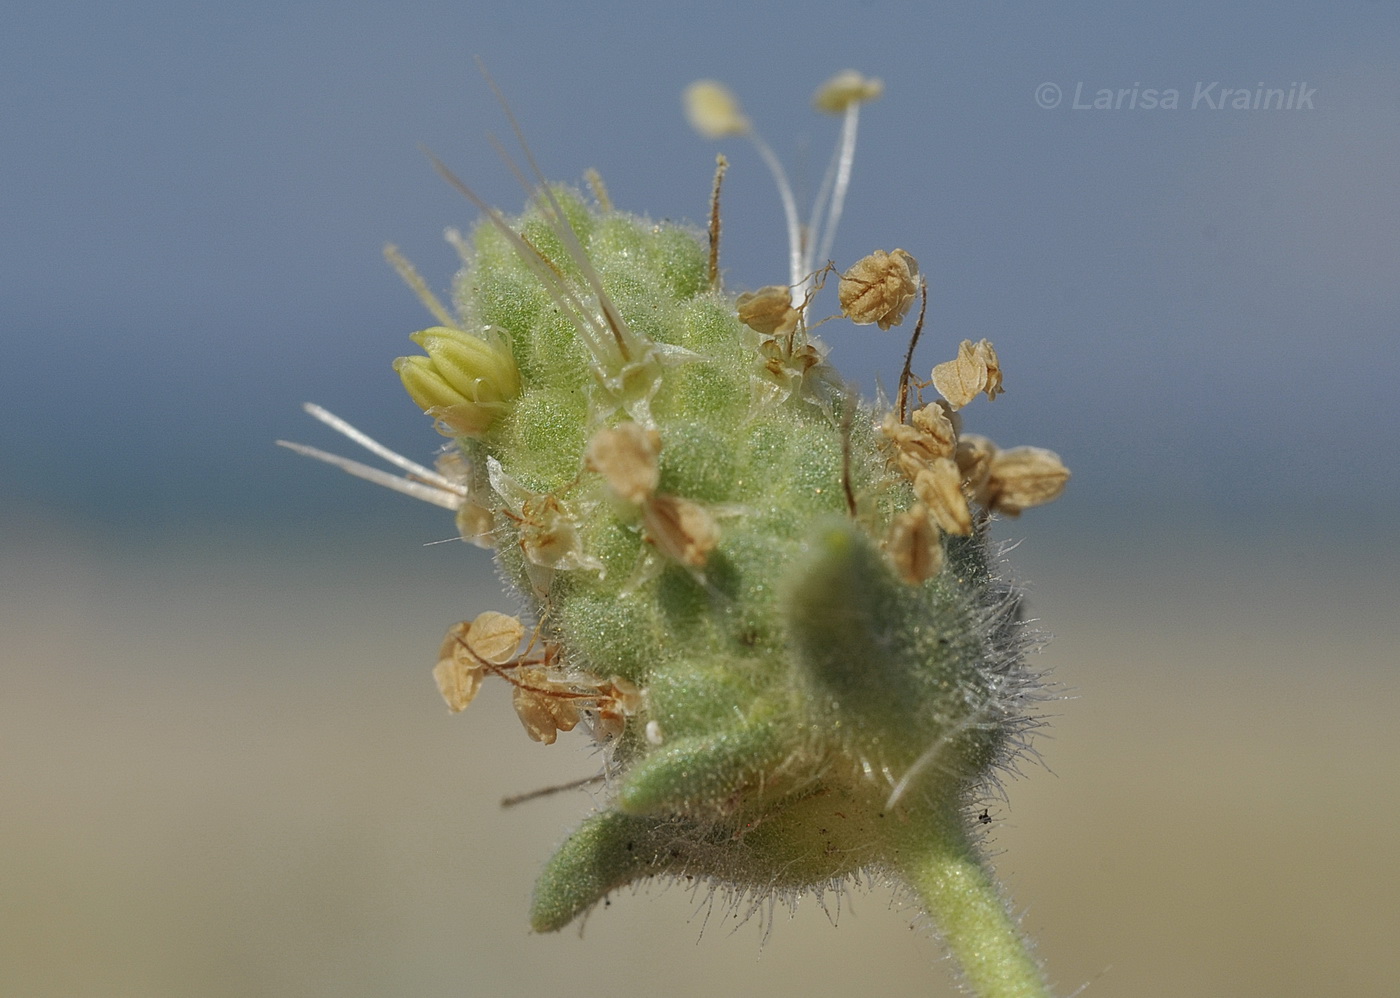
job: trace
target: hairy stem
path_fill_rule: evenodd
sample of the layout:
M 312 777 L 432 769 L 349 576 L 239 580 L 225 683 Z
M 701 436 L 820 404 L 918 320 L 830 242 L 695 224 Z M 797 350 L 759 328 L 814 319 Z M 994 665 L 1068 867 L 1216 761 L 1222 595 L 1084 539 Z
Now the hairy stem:
M 896 846 L 894 862 L 917 893 L 963 973 L 970 990 L 980 998 L 1050 998 L 1050 992 L 1040 971 L 991 877 L 970 841 L 961 815 L 951 808 L 926 807 L 914 810 L 907 820 L 890 829 Z

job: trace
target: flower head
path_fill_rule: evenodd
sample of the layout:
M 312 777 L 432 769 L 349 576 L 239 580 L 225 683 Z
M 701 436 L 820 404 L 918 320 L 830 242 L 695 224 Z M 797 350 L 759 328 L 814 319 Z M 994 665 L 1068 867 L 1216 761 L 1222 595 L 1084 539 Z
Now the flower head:
M 459 327 L 405 262 L 390 258 L 443 323 L 412 336 L 425 353 L 394 362 L 409 396 L 454 439 L 454 458 L 431 472 L 346 432 L 408 473 L 402 480 L 299 447 L 373 480 L 453 509 L 462 537 L 490 546 L 534 628 L 515 615 L 488 611 L 450 628 L 431 673 L 450 710 L 464 710 L 486 680 L 506 682 L 528 739 L 548 745 L 575 728 L 588 733 L 601 753 L 599 806 L 559 848 L 540 875 L 529 917 L 536 931 L 559 930 L 619 887 L 651 877 L 701 878 L 740 899 L 822 893 L 862 874 L 892 875 L 910 884 L 942 927 L 969 981 L 988 996 L 1041 994 L 1038 974 L 976 849 L 969 803 L 988 793 L 1026 745 L 1044 688 L 1022 661 L 1031 641 L 1016 590 L 1001 578 L 988 522 L 1057 497 L 1069 475 L 1055 454 L 1031 447 L 1005 450 L 962 430 L 961 406 L 1001 391 L 1001 365 L 989 342 L 962 342 L 956 358 L 911 387 L 943 394 L 906 417 L 908 361 L 897 407 L 866 402 L 835 374 L 808 318 L 834 265 L 813 268 L 814 252 L 825 256 L 849 179 L 857 108 L 880 94 L 880 82 L 844 72 L 818 90 L 816 105 L 844 119 L 831 173 L 804 228 L 780 166 L 728 90 L 705 80 L 685 94 L 691 123 L 709 138 L 742 134 L 754 142 L 777 178 L 791 237 L 788 282 L 732 297 L 719 286 L 714 254 L 685 228 L 638 219 L 542 183 L 521 216 L 502 215 L 441 169 L 487 216 L 468 242 L 454 298 L 471 333 Z M 901 249 L 871 253 L 842 272 L 836 292 L 843 317 L 887 329 L 903 321 L 925 283 L 913 255 Z

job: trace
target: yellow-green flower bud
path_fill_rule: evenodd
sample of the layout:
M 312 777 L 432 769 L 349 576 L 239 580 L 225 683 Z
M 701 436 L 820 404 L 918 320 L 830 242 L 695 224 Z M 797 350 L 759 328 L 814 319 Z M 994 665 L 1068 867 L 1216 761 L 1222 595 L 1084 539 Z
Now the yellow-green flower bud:
M 460 404 L 468 401 L 447 383 L 429 357 L 418 355 L 397 358 L 393 363 L 393 368 L 400 376 L 406 390 L 415 403 L 426 411 L 431 408 Z
M 436 326 L 412 334 L 411 339 L 425 350 L 428 356 L 400 357 L 393 363 L 410 397 L 428 414 L 454 435 L 480 436 L 495 422 L 506 406 L 520 391 L 519 371 L 507 345 L 499 338 L 489 340 L 450 327 Z

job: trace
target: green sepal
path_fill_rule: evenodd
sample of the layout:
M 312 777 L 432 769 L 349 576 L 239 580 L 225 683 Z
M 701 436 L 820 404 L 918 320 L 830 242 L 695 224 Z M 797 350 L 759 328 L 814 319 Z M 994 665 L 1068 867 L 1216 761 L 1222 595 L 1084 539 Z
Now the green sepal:
M 658 846 L 657 821 L 652 818 L 633 816 L 610 810 L 591 816 L 571 834 L 548 861 L 536 884 L 530 911 L 530 926 L 537 932 L 558 931 L 610 892 L 635 880 L 663 872 L 672 861 L 668 853 Z
M 788 747 L 780 735 L 776 722 L 748 724 L 708 735 L 678 738 L 656 749 L 633 766 L 618 791 L 617 806 L 624 812 L 635 815 L 696 814 L 728 815 L 736 813 L 757 796 L 772 797 L 786 781 L 774 776 Z

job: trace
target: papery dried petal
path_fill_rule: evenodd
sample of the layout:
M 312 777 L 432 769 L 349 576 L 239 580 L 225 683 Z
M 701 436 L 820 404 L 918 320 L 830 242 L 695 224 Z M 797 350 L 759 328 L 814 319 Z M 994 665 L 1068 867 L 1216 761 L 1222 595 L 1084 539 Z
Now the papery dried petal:
M 514 658 L 525 633 L 525 629 L 518 618 L 493 611 L 485 611 L 472 621 L 463 642 L 472 655 L 481 661 L 496 665 L 505 664 Z
M 478 664 L 464 658 L 461 654 L 464 639 L 471 626 L 468 622 L 460 622 L 449 629 L 440 649 L 438 662 L 432 672 L 439 690 L 450 710 L 454 713 L 462 711 L 476 696 L 485 674 Z
M 781 286 L 766 286 L 757 290 L 739 295 L 736 302 L 738 317 L 745 325 L 763 334 L 785 336 L 795 330 L 801 313 L 792 305 L 791 290 Z
M 1001 451 L 991 460 L 987 488 L 989 509 L 1015 516 L 1025 509 L 1052 501 L 1062 493 L 1070 476 L 1070 472 L 1056 453 L 1042 448 L 1022 446 Z
M 882 329 L 888 329 L 902 321 L 918 293 L 918 263 L 912 256 L 900 248 L 889 252 L 879 250 L 858 261 L 841 277 L 838 287 L 838 298 L 844 315 L 856 324 L 876 324 Z
M 934 460 L 927 469 L 920 472 L 914 482 L 914 489 L 921 502 L 926 505 L 935 522 L 947 533 L 965 536 L 972 533 L 972 518 L 966 497 L 962 490 L 962 475 L 956 463 L 947 457 Z
M 955 410 L 966 405 L 978 394 L 984 392 L 993 400 L 1002 390 L 1002 374 L 997 356 L 989 340 L 983 339 L 976 344 L 964 339 L 959 346 L 958 356 L 953 360 L 937 365 L 930 376 L 935 387 Z
M 627 502 L 640 503 L 655 492 L 659 479 L 658 457 L 660 448 L 660 437 L 656 431 L 646 429 L 634 422 L 623 422 L 614 427 L 600 430 L 594 435 L 588 446 L 586 460 L 588 467 L 600 473 L 617 496 Z
M 985 505 L 987 501 L 987 485 L 992 461 L 999 450 L 996 444 L 987 437 L 970 433 L 961 435 L 954 457 L 962 476 L 966 492 L 975 501 Z
M 934 402 L 914 411 L 910 416 L 911 425 L 924 433 L 923 444 L 935 457 L 951 457 L 955 451 L 959 419 L 944 403 Z
M 643 518 L 649 539 L 669 558 L 692 567 L 703 567 L 719 538 L 718 526 L 707 510 L 697 503 L 675 496 L 662 494 L 655 496 L 643 505 Z
M 554 744 L 558 731 L 569 731 L 578 724 L 581 715 L 573 699 L 551 695 L 539 689 L 516 686 L 513 692 L 512 703 L 523 726 L 532 740 L 546 744 Z
M 910 509 L 895 516 L 886 547 L 900 577 L 910 584 L 919 584 L 934 576 L 941 570 L 944 558 L 939 532 L 932 520 L 928 508 L 921 503 L 917 503 Z

